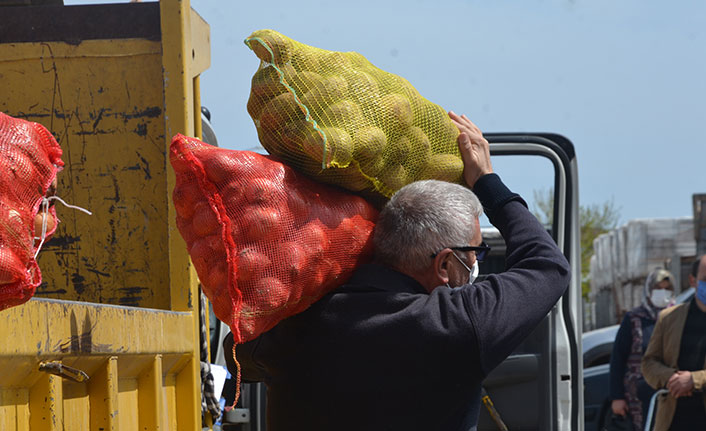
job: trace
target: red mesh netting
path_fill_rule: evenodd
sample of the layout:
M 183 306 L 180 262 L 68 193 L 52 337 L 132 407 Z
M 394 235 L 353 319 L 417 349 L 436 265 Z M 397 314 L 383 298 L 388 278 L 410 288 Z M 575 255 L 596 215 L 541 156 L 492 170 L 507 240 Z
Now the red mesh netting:
M 40 207 L 47 192 L 56 178 L 57 171 L 63 166 L 60 146 L 46 128 L 39 124 L 11 117 L 0 112 L 0 310 L 23 303 L 30 299 L 41 280 L 41 274 L 35 258 L 36 247 L 40 244 L 35 238 L 41 236 L 42 220 L 46 216 L 46 240 L 56 229 L 57 221 L 54 206 L 47 208 L 48 214 L 39 211 L 45 209 Z
M 281 320 L 304 310 L 326 293 L 346 281 L 358 265 L 370 259 L 372 252 L 372 233 L 378 212 L 363 199 L 340 189 L 314 182 L 273 158 L 251 152 L 222 149 L 205 144 L 196 139 L 178 135 L 172 139 L 170 160 L 176 174 L 176 183 L 173 195 L 178 229 L 185 240 L 205 293 L 212 302 L 216 316 L 231 327 L 236 344 L 246 342 L 273 327 Z

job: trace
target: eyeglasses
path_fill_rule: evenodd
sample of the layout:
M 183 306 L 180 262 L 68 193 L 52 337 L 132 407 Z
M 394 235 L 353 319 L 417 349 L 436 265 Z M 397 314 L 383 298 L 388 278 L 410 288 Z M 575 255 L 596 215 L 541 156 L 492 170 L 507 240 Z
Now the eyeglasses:
M 465 252 L 473 251 L 475 254 L 477 262 L 482 262 L 491 249 L 484 241 L 478 246 L 468 246 L 446 247 L 452 250 L 460 251 Z M 441 250 L 431 255 L 432 258 L 435 258 Z

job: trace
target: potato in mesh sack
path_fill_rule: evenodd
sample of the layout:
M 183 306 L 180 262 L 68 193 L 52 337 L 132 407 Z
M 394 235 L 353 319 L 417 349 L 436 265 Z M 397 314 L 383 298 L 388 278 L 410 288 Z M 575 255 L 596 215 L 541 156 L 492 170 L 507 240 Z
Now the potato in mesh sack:
M 436 179 L 461 183 L 463 166 L 456 142 L 459 132 L 443 108 L 427 100 L 404 78 L 379 69 L 358 53 L 329 51 L 302 44 L 272 30 L 258 30 L 244 41 L 262 62 L 253 79 L 247 108 L 257 128 L 260 141 L 268 152 L 281 158 L 299 170 L 319 180 L 355 191 L 372 191 L 388 197 L 404 185 L 420 179 Z
M 206 295 L 212 302 L 216 316 L 231 327 L 236 344 L 246 342 L 271 328 L 281 320 L 302 311 L 329 291 L 346 281 L 356 266 L 372 258 L 372 232 L 378 212 L 364 200 L 343 190 L 312 181 L 272 157 L 250 152 L 222 149 L 205 144 L 197 139 L 178 135 L 173 138 L 170 151 L 170 161 L 176 173 L 176 183 L 173 195 L 178 229 L 185 240 L 192 260 Z
M 63 165 L 61 158 L 62 151 L 59 145 L 46 128 L 39 124 L 15 118 L 0 112 L 0 310 L 22 304 L 30 299 L 41 282 L 41 274 L 36 258 L 39 247 L 56 231 L 57 219 L 55 210 L 47 198 L 56 188 L 56 175 Z

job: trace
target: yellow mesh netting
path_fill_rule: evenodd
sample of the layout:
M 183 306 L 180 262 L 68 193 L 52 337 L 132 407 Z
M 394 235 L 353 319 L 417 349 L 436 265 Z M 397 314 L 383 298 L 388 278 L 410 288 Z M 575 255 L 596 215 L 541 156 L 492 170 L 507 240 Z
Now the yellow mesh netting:
M 260 141 L 267 151 L 282 158 L 297 169 L 322 181 L 341 186 L 353 191 L 374 191 L 388 197 L 404 185 L 420 179 L 436 179 L 461 183 L 463 166 L 456 142 L 459 132 L 443 108 L 425 99 L 406 79 L 379 69 L 358 53 L 328 51 L 303 44 L 272 30 L 258 30 L 244 41 L 262 62 L 253 77 L 251 92 L 247 108 L 256 125 Z

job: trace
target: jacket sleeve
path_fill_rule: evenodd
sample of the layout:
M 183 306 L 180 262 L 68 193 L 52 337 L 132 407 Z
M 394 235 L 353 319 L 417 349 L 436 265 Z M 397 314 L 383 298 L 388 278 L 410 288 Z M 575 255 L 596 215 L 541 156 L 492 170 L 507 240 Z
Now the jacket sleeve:
M 630 319 L 630 312 L 627 312 L 622 321 L 613 344 L 610 360 L 610 400 L 625 399 L 624 377 L 626 372 L 626 368 L 627 360 L 631 350 L 632 344 L 632 331 Z
M 691 373 L 694 384 L 694 390 L 701 391 L 703 391 L 704 387 L 705 385 L 706 387 L 706 370 L 700 370 L 698 371 L 692 371 Z
M 664 337 L 669 334 L 664 327 L 664 311 L 659 316 L 647 348 L 641 362 L 641 367 L 643 375 L 648 384 L 655 389 L 660 389 L 666 386 L 669 379 L 677 370 L 668 366 L 664 362 L 664 354 L 663 350 L 664 342 Z
M 528 210 L 519 195 L 510 192 L 494 173 L 480 178 L 474 187 L 474 191 L 480 200 L 491 222 L 498 228 L 506 243 L 506 272 L 490 275 L 484 281 L 462 287 L 465 307 L 474 328 L 482 371 L 486 375 L 509 355 L 534 329 L 548 313 L 568 287 L 571 275 L 569 263 L 546 230 Z

